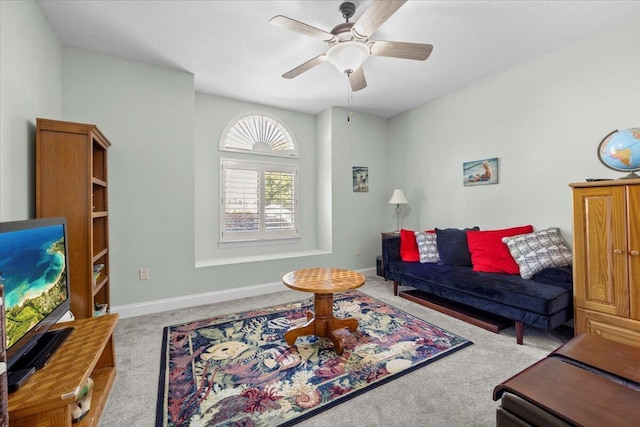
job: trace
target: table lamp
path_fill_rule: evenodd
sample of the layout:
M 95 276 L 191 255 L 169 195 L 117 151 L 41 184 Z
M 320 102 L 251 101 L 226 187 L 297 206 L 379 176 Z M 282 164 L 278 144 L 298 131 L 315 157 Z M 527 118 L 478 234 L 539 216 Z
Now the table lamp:
M 408 204 L 407 200 L 402 189 L 395 189 L 391 198 L 389 204 L 396 204 L 397 224 L 397 228 L 396 233 L 400 233 L 400 217 L 401 209 L 400 204 Z

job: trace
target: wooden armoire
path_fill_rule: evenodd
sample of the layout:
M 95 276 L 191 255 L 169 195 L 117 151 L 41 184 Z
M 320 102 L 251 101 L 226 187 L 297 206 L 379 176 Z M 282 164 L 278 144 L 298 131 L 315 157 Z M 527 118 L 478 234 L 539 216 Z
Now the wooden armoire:
M 573 196 L 573 230 L 575 329 L 576 335 L 585 332 L 640 348 L 640 179 L 622 179 L 617 180 L 575 183 L 571 184 Z

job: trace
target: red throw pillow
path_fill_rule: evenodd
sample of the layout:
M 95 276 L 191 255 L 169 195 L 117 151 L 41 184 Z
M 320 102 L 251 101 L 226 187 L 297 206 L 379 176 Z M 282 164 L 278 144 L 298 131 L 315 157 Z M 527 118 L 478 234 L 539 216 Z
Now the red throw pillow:
M 529 225 L 497 230 L 473 231 L 467 231 L 467 240 L 472 262 L 473 270 L 480 272 L 489 272 L 513 274 L 519 274 L 519 267 L 511 255 L 506 244 L 502 242 L 502 237 L 509 237 L 533 232 L 533 227 Z
M 400 254 L 402 261 L 409 262 L 420 262 L 420 256 L 414 230 L 410 230 L 400 229 Z M 434 233 L 436 230 L 427 230 L 424 232 Z
M 402 229 L 400 231 L 400 255 L 402 260 L 408 262 L 419 262 L 419 253 L 417 243 L 414 232 L 415 231 Z

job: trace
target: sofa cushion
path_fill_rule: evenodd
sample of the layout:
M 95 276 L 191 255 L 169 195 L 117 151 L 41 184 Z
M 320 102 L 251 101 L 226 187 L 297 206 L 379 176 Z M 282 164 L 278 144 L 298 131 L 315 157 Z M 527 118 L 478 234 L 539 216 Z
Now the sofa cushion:
M 437 242 L 438 251 L 442 264 L 448 265 L 471 266 L 471 258 L 467 242 L 466 231 L 469 230 L 479 230 L 479 227 L 472 227 L 474 228 L 460 229 L 451 228 L 443 229 L 436 228 Z
M 512 256 L 520 268 L 520 274 L 522 278 L 529 279 L 538 272 L 546 268 L 555 267 L 562 267 L 571 265 L 572 259 L 571 251 L 566 244 L 557 227 L 553 227 L 547 229 L 512 237 L 505 237 L 502 239 L 509 249 Z
M 409 262 L 418 262 L 420 258 L 418 247 L 415 235 L 413 230 L 400 229 L 400 254 L 402 261 Z
M 419 253 L 420 259 L 419 257 L 420 263 L 435 263 L 440 262 L 440 258 L 438 252 L 436 240 L 437 240 L 437 234 L 430 232 L 415 232 L 415 237 L 417 242 Z
M 510 275 L 495 273 L 475 272 L 469 267 L 433 264 L 407 263 L 395 261 L 384 267 L 389 269 L 389 277 L 393 280 L 399 280 L 403 285 L 415 287 L 437 295 L 449 298 L 461 303 L 508 317 L 506 313 L 502 313 L 491 308 L 498 304 L 502 305 L 506 311 L 508 307 L 512 307 L 542 316 L 547 316 L 567 307 L 571 307 L 572 301 L 572 292 L 561 287 L 525 279 L 517 275 Z M 540 327 L 530 319 L 524 323 Z
M 468 246 L 471 256 L 471 261 L 474 271 L 513 274 L 519 274 L 520 270 L 519 266 L 513 258 L 507 246 L 502 240 L 503 237 L 509 237 L 533 232 L 533 227 L 529 225 L 496 230 L 473 231 L 473 230 L 467 231 L 467 240 Z

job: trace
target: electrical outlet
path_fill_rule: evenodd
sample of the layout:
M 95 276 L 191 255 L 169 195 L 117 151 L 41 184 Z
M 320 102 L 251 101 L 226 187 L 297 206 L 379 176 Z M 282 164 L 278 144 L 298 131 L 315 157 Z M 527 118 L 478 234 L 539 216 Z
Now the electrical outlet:
M 147 268 L 140 268 L 139 271 L 139 280 L 148 280 L 149 278 L 149 269 Z
M 361 249 L 360 247 L 356 247 L 355 250 L 355 254 L 356 256 L 360 256 L 361 254 Z

